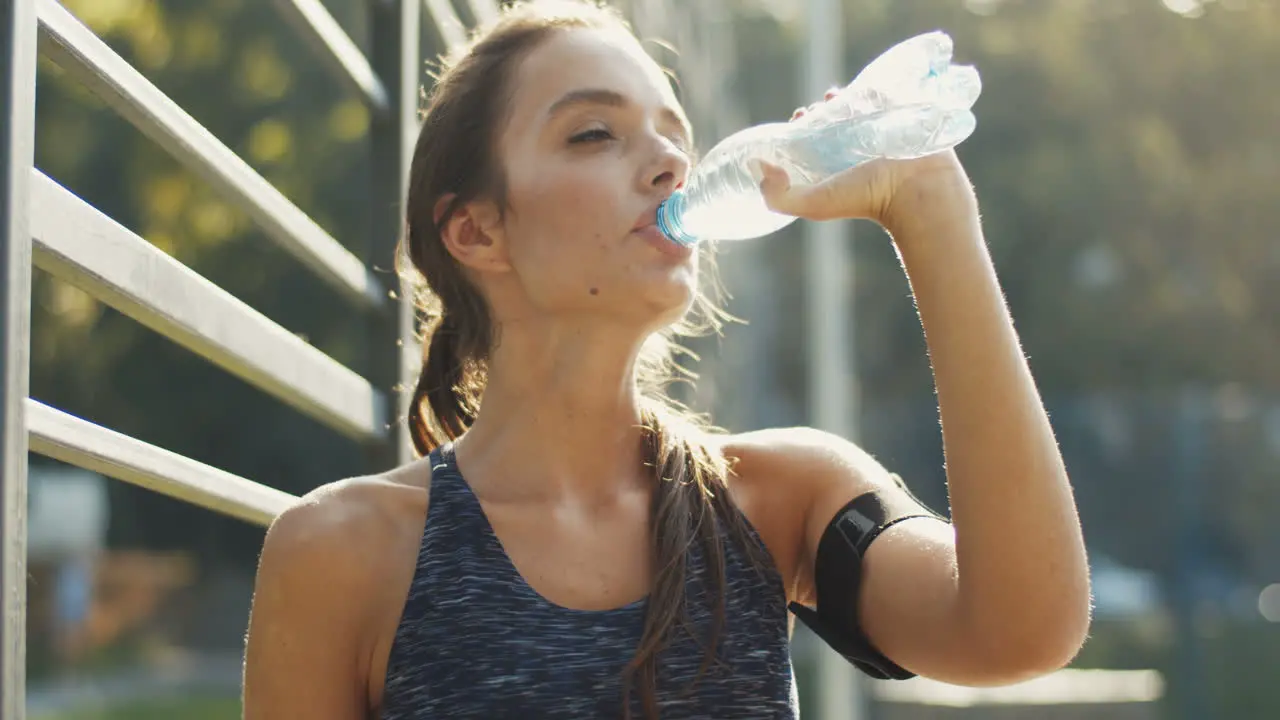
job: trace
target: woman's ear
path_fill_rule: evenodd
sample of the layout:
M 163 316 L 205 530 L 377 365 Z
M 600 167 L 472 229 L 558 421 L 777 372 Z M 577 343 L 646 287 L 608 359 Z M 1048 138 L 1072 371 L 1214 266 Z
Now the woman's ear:
M 440 229 L 441 239 L 449 253 L 463 266 L 481 272 L 505 272 L 511 269 L 500 216 L 495 206 L 487 201 L 477 200 L 457 206 Z M 438 199 L 433 210 L 433 218 L 438 226 L 445 213 L 455 201 L 456 195 L 447 194 Z

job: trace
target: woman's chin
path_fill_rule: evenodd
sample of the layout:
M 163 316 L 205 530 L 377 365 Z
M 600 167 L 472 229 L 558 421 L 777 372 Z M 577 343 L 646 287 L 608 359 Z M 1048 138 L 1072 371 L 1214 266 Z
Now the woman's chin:
M 696 294 L 696 284 L 691 275 L 687 282 L 675 278 L 659 287 L 650 287 L 642 296 L 644 306 L 655 329 L 678 322 L 691 310 Z

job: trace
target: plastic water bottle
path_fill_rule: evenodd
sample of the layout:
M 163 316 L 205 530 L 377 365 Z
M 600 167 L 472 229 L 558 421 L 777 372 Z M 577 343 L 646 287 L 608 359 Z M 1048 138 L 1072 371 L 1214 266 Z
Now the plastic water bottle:
M 764 124 L 741 131 L 718 143 L 697 166 L 686 184 L 659 207 L 657 225 L 664 235 L 678 243 L 689 246 L 701 240 L 740 240 L 766 235 L 784 227 L 796 218 L 768 210 L 759 188 L 760 177 L 752 167 L 754 160 L 764 160 L 785 170 L 793 184 L 812 184 L 875 158 L 912 159 L 950 148 L 965 140 L 977 126 L 971 109 L 981 91 L 981 80 L 975 67 L 952 65 L 953 42 L 944 32 L 932 32 L 909 39 L 884 52 L 834 97 L 793 122 Z

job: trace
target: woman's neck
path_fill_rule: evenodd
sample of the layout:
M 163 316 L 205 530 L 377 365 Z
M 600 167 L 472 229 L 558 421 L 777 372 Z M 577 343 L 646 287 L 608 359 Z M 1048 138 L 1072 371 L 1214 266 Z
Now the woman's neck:
M 643 482 L 641 397 L 634 376 L 639 344 L 597 328 L 521 329 L 508 324 L 488 364 L 488 380 L 476 423 L 458 443 L 459 461 L 472 469 L 468 476 L 487 486 L 485 490 L 508 498 L 535 499 L 576 498 L 590 502 L 593 498 L 603 502 Z

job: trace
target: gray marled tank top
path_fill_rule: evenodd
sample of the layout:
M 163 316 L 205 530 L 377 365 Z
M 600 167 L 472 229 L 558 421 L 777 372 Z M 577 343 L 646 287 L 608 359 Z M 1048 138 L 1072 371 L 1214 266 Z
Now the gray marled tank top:
M 621 672 L 635 653 L 642 632 L 645 599 L 613 610 L 585 611 L 556 606 L 534 591 L 516 571 L 453 459 L 451 445 L 431 453 L 432 475 L 428 514 L 416 568 L 390 655 L 384 693 L 382 720 L 590 718 L 610 720 L 622 717 Z M 798 719 L 798 703 L 791 663 L 785 595 L 780 576 L 772 567 L 763 575 L 754 569 L 746 553 L 725 539 L 726 613 L 718 661 L 688 690 L 703 661 L 703 648 L 683 633 L 660 655 L 656 695 L 662 720 L 751 718 L 757 720 Z M 705 587 L 707 572 L 701 553 L 695 550 L 688 561 L 687 595 L 690 617 L 698 628 L 707 628 L 714 609 Z M 632 718 L 643 719 L 637 690 L 632 690 Z

